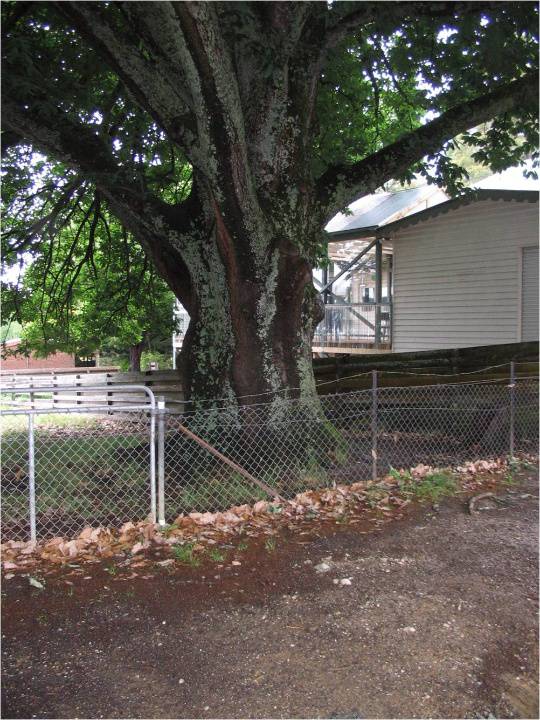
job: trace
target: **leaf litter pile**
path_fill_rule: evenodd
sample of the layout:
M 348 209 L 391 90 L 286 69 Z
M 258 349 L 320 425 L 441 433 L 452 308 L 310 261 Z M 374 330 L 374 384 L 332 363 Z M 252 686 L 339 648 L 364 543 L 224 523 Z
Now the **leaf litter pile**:
M 471 493 L 509 477 L 508 473 L 516 468 L 505 457 L 492 460 L 478 460 L 453 469 L 442 469 L 420 464 L 409 470 L 393 470 L 380 481 L 362 481 L 321 490 L 309 490 L 298 494 L 290 501 L 259 501 L 252 505 L 240 505 L 221 512 L 194 512 L 180 516 L 170 525 L 162 527 L 152 521 L 126 522 L 118 530 L 107 527 L 85 527 L 76 538 L 56 537 L 38 542 L 10 540 L 1 545 L 4 579 L 10 579 L 19 571 L 27 571 L 38 565 L 67 566 L 76 574 L 85 573 L 84 564 L 100 562 L 109 559 L 132 571 L 131 578 L 153 565 L 167 566 L 187 559 L 194 566 L 193 560 L 205 553 L 219 552 L 216 547 L 230 542 L 245 543 L 249 538 L 271 537 L 286 529 L 297 531 L 315 524 L 328 523 L 350 525 L 370 523 L 375 527 L 403 517 L 405 509 L 415 500 L 437 503 L 440 498 L 458 493 Z M 521 466 L 531 467 L 537 460 L 532 456 L 521 459 Z

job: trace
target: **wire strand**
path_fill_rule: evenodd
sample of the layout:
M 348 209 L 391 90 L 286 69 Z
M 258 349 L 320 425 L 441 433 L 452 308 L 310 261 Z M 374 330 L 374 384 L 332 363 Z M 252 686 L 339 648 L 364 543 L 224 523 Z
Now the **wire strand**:
M 425 373 L 410 371 L 377 370 L 378 375 L 405 375 L 417 377 L 456 377 L 467 376 L 486 372 L 491 370 L 509 366 L 511 362 L 507 362 L 471 371 L 456 373 Z M 268 391 L 262 393 L 242 395 L 235 398 L 238 400 L 261 397 L 299 391 L 301 387 L 294 387 L 292 388 L 284 387 L 280 389 Z M 352 375 L 348 375 L 330 380 L 315 383 L 316 388 L 362 377 L 367 375 L 371 375 L 372 371 L 365 371 Z M 210 398 L 212 399 L 178 401 L 185 404 L 218 403 L 228 403 L 222 407 L 214 409 L 224 409 L 231 406 L 230 398 L 222 397 Z M 521 362 L 523 363 L 515 363 L 521 365 L 530 363 Z M 494 380 L 488 380 L 482 382 L 494 382 Z M 502 381 L 507 378 L 501 378 Z

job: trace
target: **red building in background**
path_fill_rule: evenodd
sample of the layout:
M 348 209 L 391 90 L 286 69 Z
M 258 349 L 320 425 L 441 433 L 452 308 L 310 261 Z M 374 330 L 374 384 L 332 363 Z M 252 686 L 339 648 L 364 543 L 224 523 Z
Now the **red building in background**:
M 95 358 L 78 358 L 74 355 L 62 352 L 53 353 L 44 358 L 37 357 L 33 354 L 26 356 L 22 354 L 12 354 L 17 348 L 20 343 L 19 339 L 7 340 L 2 346 L 1 351 L 0 370 L 5 371 L 54 369 L 60 369 L 95 366 Z

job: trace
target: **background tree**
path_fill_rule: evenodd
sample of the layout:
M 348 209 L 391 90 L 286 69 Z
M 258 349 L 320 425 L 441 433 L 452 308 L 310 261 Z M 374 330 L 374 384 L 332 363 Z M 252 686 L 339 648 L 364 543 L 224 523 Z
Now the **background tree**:
M 458 192 L 465 178 L 443 149 L 453 137 L 491 119 L 490 131 L 484 136 L 466 135 L 478 158 L 495 169 L 513 164 L 535 150 L 537 102 L 537 7 L 531 2 L 332 2 L 58 2 L 30 3 L 4 2 L 3 116 L 8 164 L 18 177 L 35 173 L 31 162 L 24 163 L 24 153 L 38 150 L 65 167 L 60 181 L 54 181 L 56 202 L 66 207 L 76 198 L 81 182 L 95 189 L 109 209 L 145 249 L 157 270 L 192 317 L 182 353 L 184 384 L 193 398 L 229 397 L 243 403 L 275 398 L 282 387 L 297 388 L 307 397 L 315 391 L 311 363 L 311 335 L 322 314 L 310 273 L 326 245 L 322 229 L 332 214 L 393 178 L 406 178 L 423 171 Z
M 141 247 L 114 217 L 110 217 L 101 203 L 99 195 L 88 191 L 81 193 L 78 202 L 55 214 L 55 226 L 52 230 L 40 221 L 46 216 L 46 209 L 38 205 L 32 212 L 38 214 L 39 237 L 35 244 L 28 246 L 19 278 L 10 283 L 3 282 L 3 317 L 22 324 L 18 351 L 44 357 L 58 350 L 79 355 L 87 355 L 105 349 L 129 353 L 129 370 L 140 370 L 142 351 L 166 339 L 168 346 L 175 326 L 173 317 L 174 295 L 160 278 Z M 12 242 L 28 240 L 26 224 L 15 222 L 9 214 L 3 232 Z

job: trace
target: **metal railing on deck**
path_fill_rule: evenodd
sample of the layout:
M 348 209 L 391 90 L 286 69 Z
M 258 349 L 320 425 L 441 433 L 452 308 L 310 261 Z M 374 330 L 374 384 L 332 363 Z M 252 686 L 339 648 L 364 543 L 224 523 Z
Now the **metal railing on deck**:
M 340 347 L 344 348 L 365 347 L 391 347 L 392 315 L 392 303 L 361 303 L 347 304 L 325 304 L 325 319 L 317 326 L 314 336 L 313 347 Z

